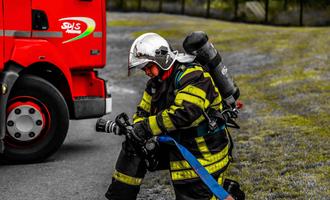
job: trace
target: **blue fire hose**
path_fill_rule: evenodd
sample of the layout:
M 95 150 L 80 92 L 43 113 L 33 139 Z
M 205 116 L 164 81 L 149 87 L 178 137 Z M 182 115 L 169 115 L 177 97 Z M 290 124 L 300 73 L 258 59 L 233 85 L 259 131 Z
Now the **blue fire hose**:
M 226 199 L 229 195 L 227 191 L 225 191 L 223 187 L 217 183 L 217 182 L 207 171 L 192 154 L 186 148 L 175 141 L 172 137 L 168 136 L 160 136 L 157 138 L 158 142 L 165 143 L 174 143 L 184 158 L 198 175 L 201 179 L 213 193 L 216 197 L 222 200 Z

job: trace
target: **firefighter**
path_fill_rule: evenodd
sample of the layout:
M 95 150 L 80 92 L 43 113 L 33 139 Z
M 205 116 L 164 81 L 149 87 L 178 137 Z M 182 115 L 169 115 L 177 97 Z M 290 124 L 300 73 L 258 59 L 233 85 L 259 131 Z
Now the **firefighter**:
M 227 133 L 225 122 L 218 120 L 215 129 L 210 129 L 209 121 L 213 118 L 212 114 L 222 110 L 222 99 L 209 73 L 201 66 L 193 62 L 196 57 L 173 51 L 168 42 L 158 34 L 152 33 L 146 33 L 137 38 L 130 49 L 129 62 L 129 70 L 141 68 L 150 79 L 147 84 L 141 100 L 133 117 L 134 131 L 141 140 L 147 140 L 151 137 L 166 134 L 174 138 L 179 143 L 187 148 L 200 162 L 213 177 L 217 180 L 219 184 L 223 184 L 224 172 L 230 163 Z M 160 144 L 157 169 L 169 169 L 172 182 L 177 200 L 191 200 L 195 199 L 202 200 L 216 199 L 211 192 L 181 155 L 174 145 Z M 132 200 L 136 199 L 143 179 L 147 171 L 146 164 L 138 154 L 127 139 L 123 144 L 113 175 L 111 184 L 105 196 L 112 200 Z M 230 195 L 228 199 L 234 199 Z

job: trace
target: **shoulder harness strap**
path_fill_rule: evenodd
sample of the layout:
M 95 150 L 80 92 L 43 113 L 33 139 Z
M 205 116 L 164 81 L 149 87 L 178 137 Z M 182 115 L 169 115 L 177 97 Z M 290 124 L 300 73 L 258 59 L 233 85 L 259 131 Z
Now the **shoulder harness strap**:
M 179 89 L 180 85 L 180 83 L 179 83 L 181 79 L 183 74 L 186 70 L 187 69 L 195 66 L 199 64 L 193 63 L 184 63 L 186 64 L 181 64 L 178 68 L 178 70 L 175 77 L 175 89 Z

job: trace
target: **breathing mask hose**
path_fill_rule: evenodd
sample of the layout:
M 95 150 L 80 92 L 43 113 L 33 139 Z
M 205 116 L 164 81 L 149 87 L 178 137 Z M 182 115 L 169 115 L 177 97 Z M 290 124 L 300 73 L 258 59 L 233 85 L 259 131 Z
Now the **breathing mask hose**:
M 233 107 L 231 108 L 236 108 L 235 102 L 239 97 L 240 93 L 238 88 L 229 74 L 228 70 L 224 64 L 223 65 L 222 59 L 219 52 L 214 48 L 213 44 L 209 42 L 207 34 L 201 31 L 195 31 L 186 37 L 183 43 L 183 47 L 185 51 L 189 54 L 195 55 L 196 59 L 195 60 L 203 66 L 207 67 L 208 71 L 209 71 L 211 76 L 223 99 L 227 105 Z

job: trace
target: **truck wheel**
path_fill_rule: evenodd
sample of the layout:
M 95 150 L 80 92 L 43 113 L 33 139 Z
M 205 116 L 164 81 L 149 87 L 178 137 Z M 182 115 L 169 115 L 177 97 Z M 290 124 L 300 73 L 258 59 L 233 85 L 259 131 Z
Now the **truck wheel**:
M 55 153 L 63 143 L 67 133 L 69 124 L 69 117 L 67 105 L 62 95 L 52 84 L 41 78 L 31 75 L 24 75 L 16 82 L 13 88 L 8 101 L 6 113 L 7 113 L 6 125 L 7 129 L 5 139 L 4 137 L 5 150 L 2 156 L 6 161 L 17 163 L 24 163 L 39 162 L 45 159 Z

